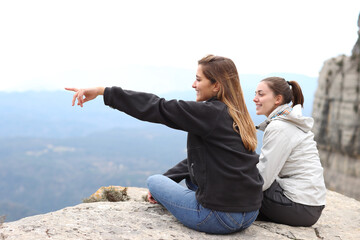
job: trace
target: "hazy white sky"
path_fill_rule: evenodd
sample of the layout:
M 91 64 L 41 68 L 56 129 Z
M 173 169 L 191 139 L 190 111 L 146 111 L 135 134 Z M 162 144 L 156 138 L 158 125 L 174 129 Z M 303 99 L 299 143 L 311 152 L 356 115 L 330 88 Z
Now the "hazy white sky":
M 351 50 L 357 39 L 357 21 L 360 10 L 359 0 L 344 0 L 340 1 L 324 0 L 281 1 L 197 0 L 183 0 L 179 1 L 163 0 L 130 0 L 123 1 L 63 0 L 59 1 L 43 0 L 22 1 L 16 0 L 0 1 L 0 91 L 13 91 L 53 89 L 59 89 L 65 86 L 83 87 L 98 85 L 123 85 L 137 89 L 146 88 L 150 91 L 158 89 L 169 79 L 163 76 L 154 84 L 149 79 L 137 80 L 124 78 L 130 75 L 128 66 L 138 66 L 175 67 L 196 70 L 197 60 L 209 53 L 226 56 L 234 60 L 240 74 L 266 74 L 274 72 L 298 73 L 310 76 L 317 76 L 325 60 L 341 54 L 350 55 Z M 193 80 L 189 78 L 189 89 Z

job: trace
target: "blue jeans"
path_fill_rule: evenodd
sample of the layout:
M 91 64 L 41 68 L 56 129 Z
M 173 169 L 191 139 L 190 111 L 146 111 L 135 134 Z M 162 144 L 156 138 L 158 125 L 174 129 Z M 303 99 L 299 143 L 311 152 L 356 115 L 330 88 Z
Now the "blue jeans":
M 153 175 L 148 178 L 147 183 L 150 192 L 155 200 L 161 204 L 178 219 L 181 223 L 190 228 L 199 231 L 214 234 L 227 234 L 240 231 L 250 226 L 255 220 L 258 214 L 258 210 L 251 212 L 225 212 L 215 211 L 204 207 L 196 201 L 195 191 L 184 187 L 175 182 L 169 178 L 162 175 Z M 186 184 L 192 188 L 197 187 L 190 182 Z

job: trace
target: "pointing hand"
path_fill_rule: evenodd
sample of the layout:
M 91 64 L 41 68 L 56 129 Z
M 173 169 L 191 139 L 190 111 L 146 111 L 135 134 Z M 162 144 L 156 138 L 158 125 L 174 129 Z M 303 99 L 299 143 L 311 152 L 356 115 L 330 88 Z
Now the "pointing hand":
M 87 88 L 83 89 L 71 88 L 65 88 L 65 90 L 71 91 L 75 92 L 72 102 L 72 106 L 74 106 L 77 98 L 78 103 L 76 104 L 82 107 L 85 102 L 95 99 L 98 95 L 103 95 L 104 91 L 104 87 L 96 87 L 94 88 Z

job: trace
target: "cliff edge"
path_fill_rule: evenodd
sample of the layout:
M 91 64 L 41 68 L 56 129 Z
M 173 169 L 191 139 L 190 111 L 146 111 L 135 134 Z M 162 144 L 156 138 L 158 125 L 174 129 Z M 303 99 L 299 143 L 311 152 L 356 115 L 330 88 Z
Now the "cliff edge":
M 319 221 L 311 227 L 293 227 L 267 222 L 257 221 L 245 231 L 229 235 L 211 235 L 192 230 L 182 225 L 165 209 L 160 205 L 153 205 L 144 200 L 148 189 L 130 187 L 127 192 L 128 196 L 127 200 L 122 202 L 103 202 L 85 203 L 65 208 L 55 212 L 24 218 L 15 222 L 3 223 L 0 227 L 0 239 L 13 240 L 72 239 L 106 239 L 111 240 L 142 239 L 221 239 L 225 240 L 230 239 L 336 239 L 359 239 L 360 233 L 360 202 L 331 191 L 327 191 L 327 204 Z

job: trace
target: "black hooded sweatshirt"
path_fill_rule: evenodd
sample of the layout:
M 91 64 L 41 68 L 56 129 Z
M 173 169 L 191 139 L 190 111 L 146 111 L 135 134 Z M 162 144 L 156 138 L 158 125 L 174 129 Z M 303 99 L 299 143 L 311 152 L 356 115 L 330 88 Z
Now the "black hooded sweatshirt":
M 178 183 L 184 178 L 190 177 L 191 181 L 198 186 L 196 193 L 196 199 L 203 207 L 222 212 L 247 212 L 257 210 L 261 207 L 263 181 L 256 166 L 259 160 L 259 155 L 246 149 L 239 134 L 233 130 L 233 120 L 228 112 L 228 107 L 222 102 L 214 98 L 204 102 L 173 100 L 168 101 L 153 94 L 124 90 L 119 87 L 105 88 L 104 95 L 104 104 L 110 106 L 140 120 L 163 124 L 172 128 L 188 132 L 187 147 L 187 158 L 164 174 Z

